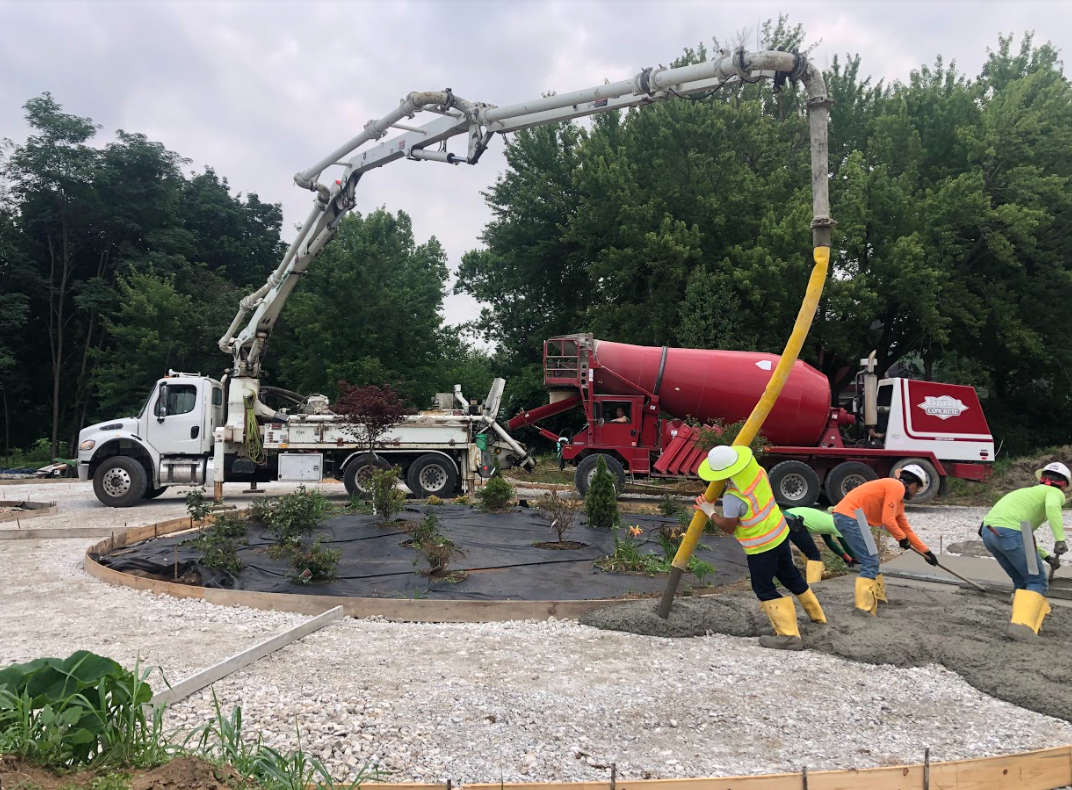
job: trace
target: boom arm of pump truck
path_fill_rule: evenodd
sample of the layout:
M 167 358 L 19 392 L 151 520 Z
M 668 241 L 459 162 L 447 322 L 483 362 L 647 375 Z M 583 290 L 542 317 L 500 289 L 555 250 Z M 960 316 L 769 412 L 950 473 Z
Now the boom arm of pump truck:
M 813 212 L 812 226 L 815 246 L 829 246 L 832 222 L 829 218 L 827 129 L 829 102 L 820 69 L 800 54 L 777 51 L 746 52 L 743 48 L 721 53 L 712 61 L 675 68 L 645 68 L 629 79 L 501 107 L 460 98 L 449 90 L 409 93 L 392 112 L 366 123 L 362 132 L 293 178 L 296 184 L 315 193 L 312 209 L 283 258 L 264 285 L 241 300 L 237 315 L 218 343 L 221 350 L 233 356 L 232 376 L 259 380 L 264 350 L 285 302 L 300 277 L 336 234 L 340 220 L 355 204 L 355 188 L 367 171 L 401 160 L 476 164 L 494 135 L 669 99 L 703 93 L 728 85 L 770 78 L 779 86 L 787 79 L 801 81 L 807 90 L 812 160 Z M 447 151 L 447 140 L 463 134 L 468 140 L 464 156 Z M 433 118 L 420 127 L 403 123 L 403 119 L 413 119 L 419 113 L 431 114 Z M 340 165 L 341 175 L 325 184 L 320 181 L 325 169 Z M 357 150 L 367 143 L 383 139 L 390 129 L 401 133 L 362 151 Z

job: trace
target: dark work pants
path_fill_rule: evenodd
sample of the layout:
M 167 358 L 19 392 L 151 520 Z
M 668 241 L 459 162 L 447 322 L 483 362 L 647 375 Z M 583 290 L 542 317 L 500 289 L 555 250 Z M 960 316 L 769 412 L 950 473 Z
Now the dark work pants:
M 789 540 L 797 547 L 808 560 L 817 561 L 821 561 L 821 555 L 811 535 L 801 522 L 799 528 L 793 529 L 793 522 L 787 519 L 790 526 Z
M 746 555 L 753 590 L 760 601 L 774 600 L 781 597 L 774 584 L 775 578 L 794 595 L 801 595 L 810 588 L 794 563 L 789 540 L 784 540 L 776 548 L 757 554 Z

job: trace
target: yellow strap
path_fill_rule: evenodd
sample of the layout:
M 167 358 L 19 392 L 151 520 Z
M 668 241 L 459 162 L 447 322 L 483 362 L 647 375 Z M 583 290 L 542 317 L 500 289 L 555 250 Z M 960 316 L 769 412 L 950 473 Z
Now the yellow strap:
M 793 330 L 763 394 L 733 443 L 737 446 L 747 446 L 752 442 L 772 409 L 789 376 L 793 366 L 797 360 L 813 320 L 828 272 L 830 256 L 830 247 L 813 247 L 814 265 L 810 275 L 806 291 L 795 321 Z M 697 509 L 672 563 L 675 567 L 684 573 L 702 534 L 708 519 L 702 510 Z M 724 489 L 725 481 L 714 481 L 709 484 L 704 496 L 707 502 L 716 502 Z

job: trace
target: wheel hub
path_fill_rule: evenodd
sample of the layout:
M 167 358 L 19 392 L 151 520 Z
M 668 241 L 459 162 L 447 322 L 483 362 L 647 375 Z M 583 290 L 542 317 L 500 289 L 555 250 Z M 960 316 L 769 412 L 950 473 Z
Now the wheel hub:
M 110 497 L 117 498 L 121 497 L 130 491 L 132 484 L 132 480 L 129 474 L 126 470 L 119 468 L 112 468 L 106 472 L 102 480 L 102 486 L 106 494 Z
M 846 477 L 843 481 L 841 487 L 841 493 L 844 496 L 867 481 L 862 475 L 857 475 L 853 474 Z
M 780 485 L 780 492 L 785 500 L 801 500 L 807 491 L 807 483 L 802 475 L 791 473 L 782 478 Z
M 430 493 L 434 493 L 440 490 L 445 486 L 447 478 L 446 471 L 440 466 L 432 464 L 422 469 L 419 475 L 419 482 L 424 491 Z

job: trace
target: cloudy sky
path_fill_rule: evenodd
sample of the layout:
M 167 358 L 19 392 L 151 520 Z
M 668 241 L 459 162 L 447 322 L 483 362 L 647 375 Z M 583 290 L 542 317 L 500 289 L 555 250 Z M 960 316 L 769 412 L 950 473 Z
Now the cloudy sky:
M 576 0 L 411 0 L 335 0 L 331 2 L 108 0 L 0 0 L 0 136 L 19 141 L 27 135 L 20 106 L 46 89 L 71 113 L 90 117 L 103 126 L 101 143 L 119 129 L 145 133 L 192 160 L 194 169 L 210 164 L 237 189 L 284 205 L 286 239 L 308 212 L 310 195 L 294 186 L 291 177 L 357 133 L 367 119 L 384 115 L 409 91 L 446 88 L 470 100 L 507 104 L 632 76 L 642 67 L 670 61 L 685 48 L 717 36 L 725 40 L 782 12 L 805 25 L 811 41 L 821 41 L 812 55 L 825 67 L 836 54 L 861 53 L 864 72 L 885 80 L 906 79 L 911 70 L 940 54 L 974 76 L 1000 33 L 1036 32 L 1037 41 L 1050 40 L 1067 57 L 1072 48 L 1072 3 L 933 0 L 926 2 L 764 2 Z M 359 186 L 358 210 L 403 209 L 412 216 L 419 240 L 435 235 L 444 244 L 454 268 L 465 251 L 474 247 L 489 216 L 481 195 L 503 168 L 500 139 L 475 167 L 401 161 L 367 176 Z M 445 315 L 452 324 L 470 319 L 479 308 L 470 298 L 449 296 Z

